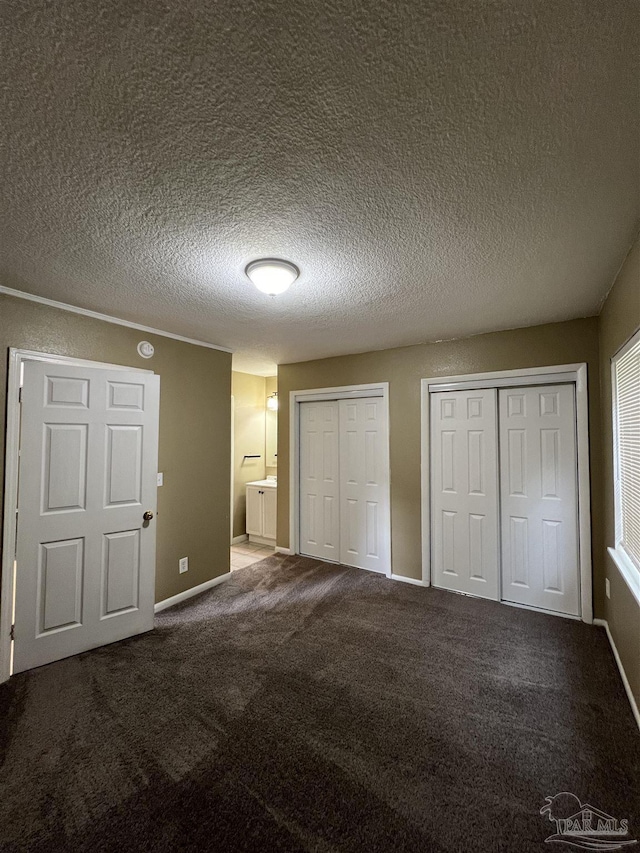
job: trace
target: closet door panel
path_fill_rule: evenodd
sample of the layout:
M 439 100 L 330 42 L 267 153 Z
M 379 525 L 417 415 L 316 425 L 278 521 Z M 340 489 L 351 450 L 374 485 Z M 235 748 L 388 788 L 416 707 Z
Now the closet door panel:
M 434 586 L 496 600 L 499 596 L 498 474 L 497 465 L 497 406 L 495 388 L 469 391 L 442 392 L 431 395 L 432 568 Z
M 388 471 L 386 463 L 387 428 L 383 415 L 381 398 L 359 398 L 339 401 L 340 423 L 340 561 L 344 564 L 379 572 L 387 572 L 389 536 L 388 523 Z
M 340 562 L 339 466 L 340 462 L 339 409 L 337 401 L 300 403 L 300 554 Z
M 577 466 L 574 387 L 570 384 L 499 390 L 501 460 L 502 596 L 504 600 L 572 615 L 580 615 L 577 497 Z

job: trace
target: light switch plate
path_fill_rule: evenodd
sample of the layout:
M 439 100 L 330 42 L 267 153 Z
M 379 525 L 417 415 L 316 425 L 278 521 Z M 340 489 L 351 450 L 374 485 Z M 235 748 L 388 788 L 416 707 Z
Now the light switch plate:
M 183 557 L 185 558 L 180 558 L 179 563 L 179 573 L 183 573 L 188 571 L 188 557 Z
M 610 598 L 610 583 L 609 578 L 605 578 L 605 586 L 606 596 L 609 600 Z
M 163 486 L 163 474 L 164 473 L 161 472 L 157 473 L 157 486 Z

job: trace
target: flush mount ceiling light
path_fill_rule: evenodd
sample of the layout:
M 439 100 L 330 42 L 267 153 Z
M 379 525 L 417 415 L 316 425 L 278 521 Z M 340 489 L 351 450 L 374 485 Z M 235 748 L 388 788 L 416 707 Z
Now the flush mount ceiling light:
M 269 295 L 276 295 L 285 292 L 299 276 L 299 269 L 290 262 L 278 259 L 259 259 L 248 264 L 245 271 L 248 277 L 259 290 Z

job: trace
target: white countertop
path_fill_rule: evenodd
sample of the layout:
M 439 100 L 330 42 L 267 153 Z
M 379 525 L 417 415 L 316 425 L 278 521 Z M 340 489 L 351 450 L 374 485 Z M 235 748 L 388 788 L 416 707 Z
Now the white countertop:
M 248 482 L 245 486 L 253 486 L 264 487 L 277 488 L 277 481 L 273 480 L 265 479 L 263 480 Z

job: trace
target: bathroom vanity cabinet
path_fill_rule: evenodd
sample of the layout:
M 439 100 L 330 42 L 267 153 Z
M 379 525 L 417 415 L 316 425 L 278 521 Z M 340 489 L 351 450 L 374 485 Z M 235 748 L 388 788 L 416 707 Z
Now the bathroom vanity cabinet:
M 246 488 L 246 531 L 251 542 L 275 546 L 276 536 L 277 483 L 272 480 L 263 480 L 247 483 Z

